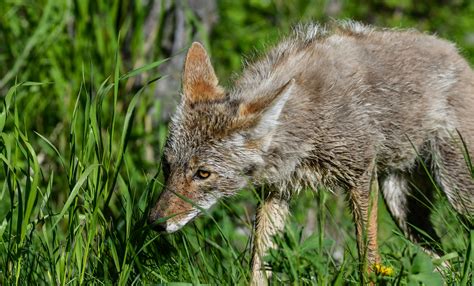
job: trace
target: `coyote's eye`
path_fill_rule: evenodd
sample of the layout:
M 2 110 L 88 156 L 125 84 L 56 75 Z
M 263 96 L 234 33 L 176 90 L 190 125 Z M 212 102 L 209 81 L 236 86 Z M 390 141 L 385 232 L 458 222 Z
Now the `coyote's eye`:
M 208 171 L 199 169 L 195 174 L 194 176 L 195 178 L 203 180 L 208 178 L 210 176 L 210 172 Z

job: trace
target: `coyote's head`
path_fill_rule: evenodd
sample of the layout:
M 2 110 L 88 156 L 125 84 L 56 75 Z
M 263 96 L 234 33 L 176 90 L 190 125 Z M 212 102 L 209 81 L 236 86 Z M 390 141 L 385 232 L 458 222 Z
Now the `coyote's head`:
M 183 93 L 180 104 L 170 126 L 169 136 L 164 151 L 162 162 L 166 185 L 149 217 L 150 222 L 155 224 L 156 228 L 170 233 L 176 231 L 200 214 L 202 210 L 207 210 L 221 198 L 233 195 L 240 189 L 247 185 L 256 183 L 258 175 L 265 166 L 265 155 L 271 146 L 281 112 L 291 93 L 294 79 L 278 86 L 263 84 L 256 87 L 235 89 L 231 93 L 227 93 L 220 87 L 209 57 L 201 44 L 193 43 L 186 57 L 182 81 Z M 162 223 L 156 223 L 158 219 Z

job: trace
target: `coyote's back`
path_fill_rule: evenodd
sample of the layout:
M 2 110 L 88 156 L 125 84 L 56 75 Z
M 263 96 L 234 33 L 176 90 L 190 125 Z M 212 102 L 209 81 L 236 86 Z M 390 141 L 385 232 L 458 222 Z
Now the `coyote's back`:
M 247 66 L 233 88 L 227 92 L 219 85 L 207 54 L 201 45 L 195 43 L 188 52 L 183 75 L 183 98 L 171 126 L 163 160 L 166 171 L 167 185 L 149 218 L 171 217 L 161 227 L 170 232 L 178 229 L 220 198 L 234 194 L 247 185 L 268 185 L 270 190 L 257 217 L 253 281 L 262 281 L 260 256 L 272 245 L 271 238 L 282 227 L 291 196 L 305 187 L 316 188 L 318 184 L 344 189 L 348 195 L 354 215 L 360 254 L 366 254 L 371 264 L 378 261 L 376 238 L 376 213 L 369 210 L 377 205 L 370 198 L 374 188 L 380 188 L 393 217 L 406 235 L 414 241 L 438 239 L 429 219 L 436 184 L 443 190 L 451 204 L 461 214 L 471 218 L 474 212 L 474 182 L 467 158 L 474 153 L 474 72 L 452 44 L 436 37 L 413 31 L 379 30 L 351 22 L 327 30 L 316 25 L 299 26 L 293 35 L 279 44 L 260 60 Z M 368 241 L 362 241 L 366 231 Z

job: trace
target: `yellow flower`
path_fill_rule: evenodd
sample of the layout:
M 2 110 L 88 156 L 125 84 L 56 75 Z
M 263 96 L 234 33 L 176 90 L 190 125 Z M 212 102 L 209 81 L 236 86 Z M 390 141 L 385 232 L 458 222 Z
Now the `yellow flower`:
M 374 266 L 375 273 L 378 275 L 387 276 L 392 276 L 394 273 L 394 271 L 392 267 L 388 266 L 384 266 L 378 263 L 377 262 Z

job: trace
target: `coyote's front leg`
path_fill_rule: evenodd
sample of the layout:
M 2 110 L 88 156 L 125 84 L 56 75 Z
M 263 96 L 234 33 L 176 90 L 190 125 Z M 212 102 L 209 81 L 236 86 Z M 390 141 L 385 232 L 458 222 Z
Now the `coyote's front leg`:
M 380 260 L 378 252 L 377 235 L 377 215 L 378 193 L 378 181 L 375 167 L 372 172 L 368 172 L 360 185 L 353 188 L 350 192 L 350 197 L 356 228 L 356 235 L 359 254 L 359 260 L 361 263 L 361 268 L 362 272 L 371 272 L 373 268 L 379 265 Z
M 262 259 L 267 253 L 269 249 L 275 247 L 273 240 L 273 237 L 284 229 L 285 221 L 289 212 L 289 207 L 288 200 L 278 197 L 278 195 L 270 195 L 257 210 L 256 221 L 254 229 L 254 241 L 252 257 L 252 264 L 251 285 L 267 285 L 267 280 L 271 274 L 271 270 L 265 270 L 265 266 Z

